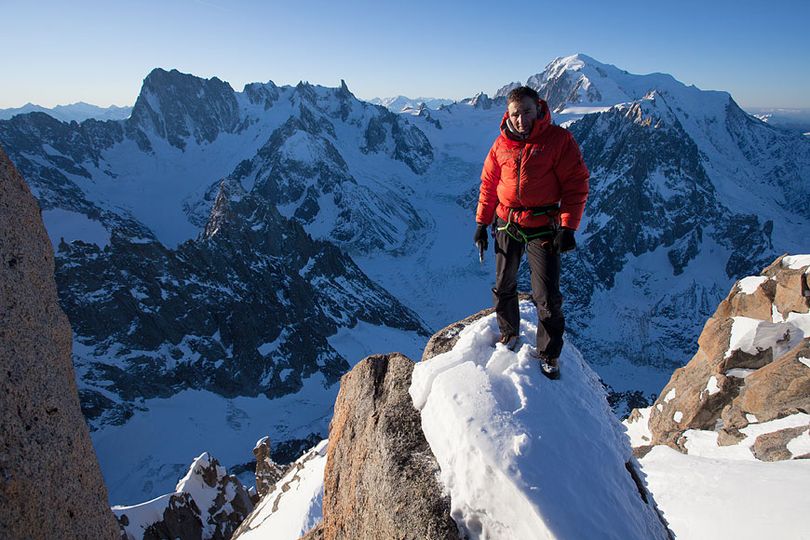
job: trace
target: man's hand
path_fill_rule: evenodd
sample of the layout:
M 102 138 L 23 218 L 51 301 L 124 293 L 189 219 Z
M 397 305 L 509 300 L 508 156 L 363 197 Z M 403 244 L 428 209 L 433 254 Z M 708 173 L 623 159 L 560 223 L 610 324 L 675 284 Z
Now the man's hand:
M 474 236 L 474 243 L 485 251 L 488 249 L 488 236 L 487 225 L 478 223 Z
M 553 246 L 555 252 L 560 253 L 572 250 L 576 248 L 576 243 L 574 235 L 574 230 L 563 226 L 558 232 L 554 239 Z

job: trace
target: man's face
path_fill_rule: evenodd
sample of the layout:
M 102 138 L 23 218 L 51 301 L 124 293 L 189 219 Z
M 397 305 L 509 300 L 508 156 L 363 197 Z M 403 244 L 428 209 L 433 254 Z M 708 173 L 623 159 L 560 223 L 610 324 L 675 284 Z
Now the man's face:
M 527 96 L 522 98 L 520 102 L 510 102 L 507 107 L 509 116 L 514 127 L 522 134 L 526 134 L 530 132 L 537 117 L 538 112 L 536 102 L 530 97 Z

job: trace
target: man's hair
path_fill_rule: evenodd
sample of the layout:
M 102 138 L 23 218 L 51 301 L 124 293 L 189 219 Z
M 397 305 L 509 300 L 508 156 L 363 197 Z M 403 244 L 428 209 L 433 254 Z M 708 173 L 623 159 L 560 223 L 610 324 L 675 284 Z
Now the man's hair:
M 529 97 L 536 101 L 540 100 L 539 94 L 535 90 L 530 87 L 526 86 L 521 86 L 511 90 L 507 96 L 507 104 L 514 102 L 520 102 L 525 97 Z

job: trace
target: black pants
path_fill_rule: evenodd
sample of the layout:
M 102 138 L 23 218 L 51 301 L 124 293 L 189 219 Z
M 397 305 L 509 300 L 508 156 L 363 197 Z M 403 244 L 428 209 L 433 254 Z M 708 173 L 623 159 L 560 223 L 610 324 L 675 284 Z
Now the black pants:
M 562 309 L 562 296 L 560 290 L 560 254 L 553 251 L 552 242 L 547 237 L 530 240 L 528 244 L 515 240 L 503 231 L 497 231 L 495 240 L 496 284 L 493 290 L 497 319 L 501 333 L 518 335 L 520 318 L 517 288 L 517 275 L 524 250 L 527 251 L 531 274 L 532 295 L 536 305 L 538 316 L 537 341 L 537 352 L 552 358 L 559 358 L 563 344 L 564 320 Z

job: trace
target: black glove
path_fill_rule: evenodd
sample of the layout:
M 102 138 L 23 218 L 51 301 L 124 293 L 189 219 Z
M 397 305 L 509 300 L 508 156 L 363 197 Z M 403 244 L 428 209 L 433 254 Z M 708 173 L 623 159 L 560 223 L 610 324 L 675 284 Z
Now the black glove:
M 554 251 L 558 253 L 566 252 L 576 248 L 576 243 L 574 235 L 575 230 L 566 227 L 562 227 L 555 236 L 553 244 Z
M 488 236 L 487 225 L 478 223 L 474 236 L 474 242 L 477 246 L 480 242 L 481 243 L 485 252 L 488 248 Z

